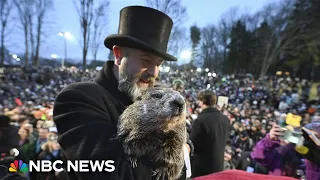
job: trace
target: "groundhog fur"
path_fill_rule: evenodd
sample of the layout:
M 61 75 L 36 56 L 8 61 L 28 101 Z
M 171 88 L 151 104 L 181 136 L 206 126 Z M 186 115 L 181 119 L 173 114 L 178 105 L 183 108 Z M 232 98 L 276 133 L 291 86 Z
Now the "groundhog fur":
M 182 172 L 184 165 L 184 160 L 183 147 L 186 142 L 186 136 L 187 136 L 185 119 L 186 117 L 186 107 L 184 99 L 178 92 L 168 88 L 155 87 L 153 88 L 149 88 L 141 93 L 141 94 L 133 104 L 127 107 L 120 117 L 117 138 L 122 143 L 125 152 L 134 169 L 137 165 L 137 160 L 147 160 L 154 171 L 153 174 L 158 179 L 163 178 L 161 179 L 175 180 L 179 178 Z

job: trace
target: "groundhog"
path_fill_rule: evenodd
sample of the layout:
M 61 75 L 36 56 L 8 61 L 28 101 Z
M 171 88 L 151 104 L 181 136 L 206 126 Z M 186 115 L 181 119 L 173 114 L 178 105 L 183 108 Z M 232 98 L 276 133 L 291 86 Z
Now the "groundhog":
M 167 88 L 154 87 L 143 91 L 141 96 L 131 105 L 127 107 L 127 108 L 120 117 L 117 138 L 122 143 L 125 152 L 133 168 L 136 168 L 138 160 L 148 160 L 148 167 L 153 167 L 153 174 L 157 180 L 161 178 L 171 180 L 175 180 L 179 178 L 182 172 L 184 165 L 184 160 L 183 147 L 186 142 L 186 125 L 185 121 L 186 115 L 186 107 L 184 99 L 177 91 Z

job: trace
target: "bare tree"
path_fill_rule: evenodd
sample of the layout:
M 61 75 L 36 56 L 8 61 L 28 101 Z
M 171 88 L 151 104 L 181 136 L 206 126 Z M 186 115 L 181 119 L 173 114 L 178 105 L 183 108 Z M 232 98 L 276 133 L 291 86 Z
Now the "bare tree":
M 208 25 L 202 29 L 202 44 L 201 48 L 204 61 L 204 63 L 203 65 L 211 70 L 218 71 L 219 69 L 219 61 L 221 61 L 221 52 L 219 49 L 218 39 L 220 38 L 218 32 L 217 28 L 213 25 Z
M 177 50 L 178 49 L 181 51 L 182 48 L 184 48 L 185 42 L 183 42 L 187 37 L 181 33 L 185 33 L 185 30 L 182 30 L 181 26 L 187 19 L 187 13 L 186 8 L 182 5 L 182 1 L 180 0 L 146 0 L 146 2 L 148 6 L 163 12 L 164 13 L 171 17 L 174 23 L 171 33 L 168 45 L 168 52 L 174 55 L 175 56 L 179 56 L 180 51 L 179 53 Z
M 186 29 L 181 27 L 173 27 L 172 33 L 170 37 L 170 39 L 168 45 L 168 51 L 173 55 L 177 57 L 187 45 L 188 43 L 188 38 L 186 34 Z
M 212 71 L 211 65 L 211 61 L 213 56 L 212 49 L 212 48 L 214 45 L 213 38 L 214 40 L 214 34 L 216 29 L 214 25 L 209 25 L 211 26 L 204 27 L 202 30 L 202 34 L 201 32 L 202 37 L 202 41 L 201 50 L 202 57 L 204 62 L 203 63 L 203 67 L 210 68 Z
M 265 7 L 262 11 L 263 16 L 270 25 L 271 29 L 271 33 L 266 36 L 268 36 L 267 40 L 264 45 L 264 51 L 265 53 L 262 60 L 262 65 L 260 73 L 260 78 L 263 78 L 266 74 L 271 64 L 276 60 L 280 58 L 281 54 L 285 53 L 293 55 L 297 52 L 296 50 L 301 47 L 296 47 L 294 43 L 296 40 L 300 40 L 311 39 L 319 36 L 320 32 L 316 31 L 311 33 L 300 33 L 299 31 L 302 25 L 288 23 L 288 16 L 291 11 L 293 3 L 292 5 L 290 1 L 281 1 L 283 2 L 270 4 Z
M 219 43 L 222 48 L 223 54 L 223 61 L 226 61 L 227 59 L 227 52 L 229 41 L 230 36 L 232 28 L 232 27 L 236 22 L 239 18 L 239 12 L 237 7 L 232 7 L 224 13 L 222 14 L 219 22 L 219 26 L 217 28 L 218 33 L 220 38 L 218 40 Z
M 256 30 L 264 19 L 262 17 L 261 12 L 257 12 L 253 14 L 243 14 L 240 18 L 241 22 L 245 23 L 245 25 L 247 30 L 252 31 Z
M 187 14 L 186 8 L 182 5 L 181 0 L 146 0 L 148 6 L 149 6 L 163 12 L 172 18 L 173 21 L 175 25 L 180 25 L 186 20 Z
M 89 46 L 90 41 L 91 25 L 93 19 L 94 9 L 94 0 L 73 0 L 73 2 L 78 14 L 80 23 L 81 33 L 82 38 L 81 38 L 82 54 L 83 58 L 82 62 L 83 68 L 84 70 L 86 67 L 87 61 L 87 57 Z
M 18 12 L 18 16 L 23 30 L 24 31 L 25 45 L 25 53 L 24 57 L 25 63 L 25 68 L 28 68 L 29 62 L 29 32 L 30 26 L 29 28 L 30 20 L 29 16 L 30 17 L 32 13 L 33 5 L 34 0 L 13 0 Z
M 107 14 L 106 14 L 108 6 L 109 6 L 109 1 L 105 0 L 106 1 L 102 1 L 94 11 L 93 19 L 93 23 L 92 25 L 93 29 L 92 38 L 91 47 L 93 58 L 94 63 L 96 63 L 98 51 L 101 44 L 101 40 L 103 37 L 104 36 L 107 24 Z
M 33 23 L 33 19 L 36 7 L 32 6 L 34 7 L 30 8 L 29 11 L 30 11 L 27 16 L 29 24 L 28 27 L 29 25 L 29 30 L 30 46 L 31 59 L 32 63 L 34 61 L 35 49 L 35 42 L 34 38 L 33 25 L 34 25 Z M 35 0 L 34 2 L 34 0 L 32 1 L 33 5 L 34 5 Z
M 212 25 L 208 25 L 208 26 L 202 29 L 202 43 L 201 48 L 204 60 L 204 66 L 208 67 L 213 70 L 217 71 L 220 70 L 220 65 L 222 62 L 227 60 L 228 44 L 229 46 L 231 32 L 232 28 L 236 22 L 240 17 L 239 15 L 239 11 L 237 7 L 232 7 L 229 9 L 221 15 L 219 22 L 217 26 Z
M 39 65 L 39 55 L 41 44 L 41 38 L 43 34 L 43 31 L 44 21 L 48 11 L 52 9 L 53 7 L 53 1 L 51 0 L 35 0 L 35 13 L 37 26 L 36 31 L 36 38 L 34 54 L 33 61 L 33 65 L 36 67 L 40 66 Z
M 0 65 L 1 67 L 4 63 L 5 55 L 5 36 L 7 25 L 10 15 L 11 11 L 13 7 L 13 4 L 11 0 L 1 0 L 0 3 L 0 14 L 1 20 L 0 24 L 1 30 L 1 34 L 0 39 L 1 37 L 1 42 L 0 61 Z

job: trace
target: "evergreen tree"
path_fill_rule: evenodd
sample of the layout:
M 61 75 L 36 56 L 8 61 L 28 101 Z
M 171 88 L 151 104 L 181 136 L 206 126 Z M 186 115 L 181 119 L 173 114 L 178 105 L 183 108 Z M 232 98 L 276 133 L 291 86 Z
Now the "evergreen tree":
M 267 53 L 265 51 L 267 48 L 268 43 L 270 35 L 272 32 L 272 30 L 267 21 L 263 21 L 258 28 L 254 29 L 254 30 L 252 33 L 253 38 L 253 42 L 252 42 L 254 45 L 252 55 L 252 60 L 251 65 L 250 72 L 255 75 L 259 75 L 260 71 L 262 67 L 262 63 L 261 63 L 265 53 Z
M 244 73 L 249 72 L 249 69 L 252 57 L 253 49 L 253 45 L 252 43 L 253 41 L 251 32 L 247 31 L 246 28 L 245 24 L 239 20 L 236 24 L 232 29 L 231 34 L 231 41 L 229 45 L 229 49 L 227 61 L 225 65 L 227 69 L 225 69 L 227 73 Z
M 307 78 L 311 78 L 312 74 L 314 70 L 314 66 L 319 66 L 320 54 L 320 48 L 319 44 L 320 40 L 320 0 L 297 0 L 295 3 L 294 8 L 289 18 L 288 26 L 285 31 L 289 31 L 291 27 L 295 27 L 295 33 L 297 38 L 293 41 L 290 47 L 284 52 L 286 64 L 293 68 L 294 72 L 297 76 L 301 76 Z
M 196 57 L 198 54 L 196 50 L 198 49 L 196 49 L 199 44 L 201 37 L 201 32 L 200 28 L 199 28 L 195 25 L 194 25 L 190 27 L 190 37 L 192 44 L 192 54 L 191 61 L 194 62 Z

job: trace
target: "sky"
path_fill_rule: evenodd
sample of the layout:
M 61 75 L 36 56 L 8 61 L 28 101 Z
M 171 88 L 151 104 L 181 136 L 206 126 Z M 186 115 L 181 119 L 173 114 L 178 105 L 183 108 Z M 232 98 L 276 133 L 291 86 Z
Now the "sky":
M 43 43 L 41 47 L 40 56 L 47 58 L 51 58 L 51 54 L 57 54 L 60 58 L 64 58 L 64 39 L 58 35 L 61 32 L 70 32 L 73 36 L 67 40 L 67 54 L 68 58 L 77 59 L 82 60 L 82 52 L 80 42 L 80 31 L 79 18 L 72 0 L 54 0 L 54 8 L 49 12 L 44 29 L 45 34 Z M 217 24 L 222 14 L 232 7 L 238 7 L 241 13 L 247 12 L 252 13 L 260 9 L 269 2 L 273 2 L 277 0 L 182 0 L 182 4 L 186 7 L 188 16 L 187 17 L 187 21 L 182 25 L 188 29 L 189 27 L 195 24 L 201 28 L 211 24 Z M 106 36 L 117 33 L 119 20 L 119 12 L 123 7 L 131 5 L 146 5 L 144 0 L 110 0 L 110 4 L 108 10 L 108 17 L 109 21 L 106 30 L 105 38 Z M 24 39 L 23 32 L 20 27 L 19 22 L 16 18 L 13 22 L 13 27 L 7 39 L 7 44 L 8 48 L 12 53 L 19 54 L 23 54 L 24 50 Z M 109 50 L 103 46 L 104 39 L 101 39 L 101 45 L 99 50 L 97 59 L 106 61 L 109 54 Z M 88 57 L 89 62 L 92 58 L 92 54 L 89 50 Z

